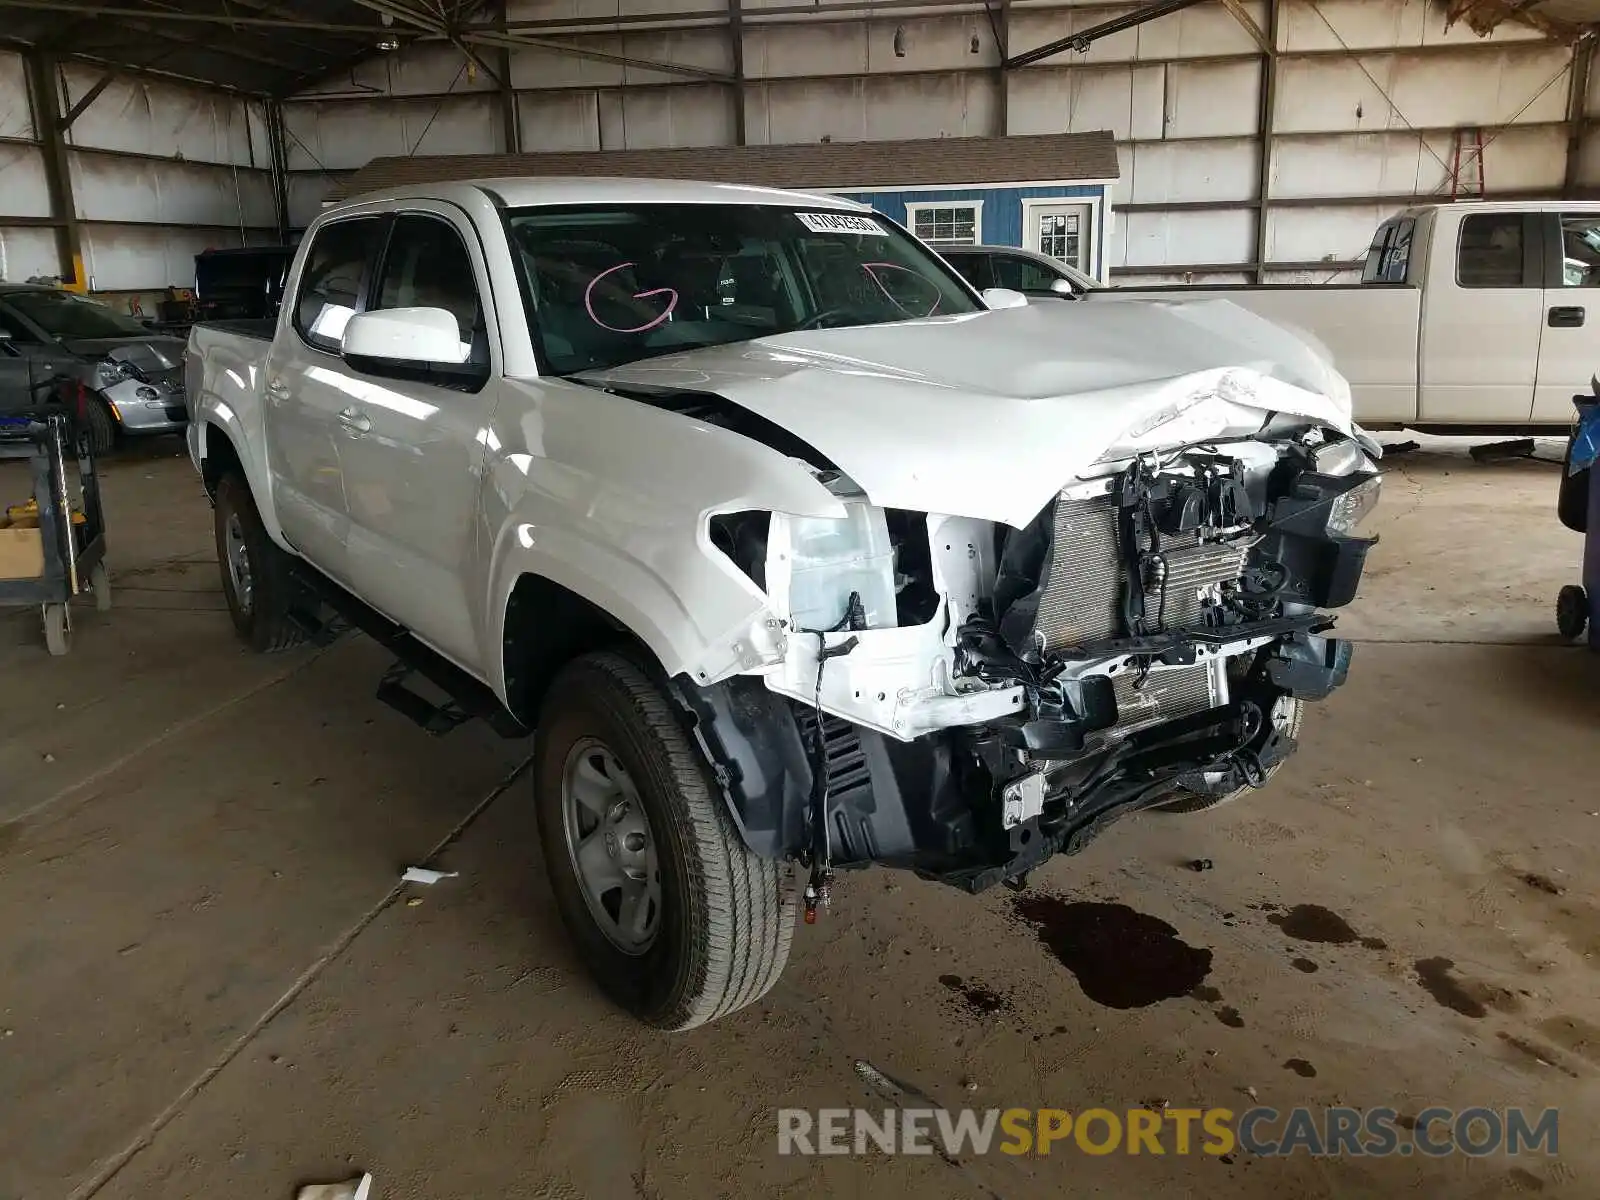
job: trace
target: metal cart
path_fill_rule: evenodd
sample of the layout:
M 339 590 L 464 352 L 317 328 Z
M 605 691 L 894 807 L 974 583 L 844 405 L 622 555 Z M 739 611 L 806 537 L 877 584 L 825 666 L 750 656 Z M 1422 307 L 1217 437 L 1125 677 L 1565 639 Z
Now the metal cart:
M 33 502 L 23 522 L 0 525 L 0 606 L 39 605 L 47 648 L 52 655 L 65 655 L 70 647 L 72 624 L 69 603 L 76 596 L 92 590 L 100 611 L 111 607 L 110 579 L 105 561 L 105 528 L 94 461 L 85 438 L 74 440 L 67 417 L 55 412 L 41 418 L 0 418 L 0 459 L 27 459 L 31 465 Z M 74 512 L 68 461 L 75 461 L 82 500 L 81 510 Z

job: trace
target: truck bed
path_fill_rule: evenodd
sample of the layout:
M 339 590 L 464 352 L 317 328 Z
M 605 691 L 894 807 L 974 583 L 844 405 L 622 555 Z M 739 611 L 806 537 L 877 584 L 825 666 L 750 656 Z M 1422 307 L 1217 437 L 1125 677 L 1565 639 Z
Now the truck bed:
M 237 318 L 196 322 L 192 329 L 210 329 L 270 343 L 275 336 L 276 326 L 276 318 Z

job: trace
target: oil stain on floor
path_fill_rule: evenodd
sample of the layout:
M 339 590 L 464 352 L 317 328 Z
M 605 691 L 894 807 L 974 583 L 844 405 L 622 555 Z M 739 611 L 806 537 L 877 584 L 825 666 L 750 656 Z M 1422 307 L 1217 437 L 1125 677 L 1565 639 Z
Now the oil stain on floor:
M 1520 1003 L 1514 994 L 1506 989 L 1470 980 L 1459 979 L 1454 975 L 1455 961 L 1444 957 L 1418 959 L 1414 965 L 1418 982 L 1438 1004 L 1471 1018 L 1484 1018 L 1490 1006 L 1502 1012 L 1513 1013 L 1519 1010 Z
M 966 1008 L 973 1014 L 979 1016 L 988 1016 L 1002 1011 L 1010 1006 L 1004 995 L 982 985 L 966 981 L 960 975 L 944 974 L 939 977 L 939 982 L 958 995 Z
M 1041 942 L 1073 973 L 1086 997 L 1104 1006 L 1117 1009 L 1139 1008 L 1195 993 L 1211 970 L 1212 951 L 1186 945 L 1168 923 L 1119 903 L 1077 902 L 1046 894 L 1019 896 L 1014 902 L 1015 913 L 1035 930 Z
M 1350 944 L 1359 942 L 1365 948 L 1375 950 L 1387 949 L 1387 943 L 1380 938 L 1360 936 L 1341 915 L 1319 905 L 1301 903 L 1284 912 L 1270 914 L 1267 920 L 1281 929 L 1288 936 L 1297 940 L 1327 944 Z

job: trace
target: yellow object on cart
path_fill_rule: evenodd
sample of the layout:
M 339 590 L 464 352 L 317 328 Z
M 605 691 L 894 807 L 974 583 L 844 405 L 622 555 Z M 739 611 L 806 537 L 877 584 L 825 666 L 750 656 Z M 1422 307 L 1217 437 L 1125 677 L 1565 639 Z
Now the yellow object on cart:
M 24 504 L 8 506 L 5 511 L 5 526 L 17 528 L 36 528 L 38 524 L 38 505 L 36 499 L 31 499 Z M 86 521 L 86 515 L 80 510 L 74 509 L 71 517 L 73 525 L 83 525 Z

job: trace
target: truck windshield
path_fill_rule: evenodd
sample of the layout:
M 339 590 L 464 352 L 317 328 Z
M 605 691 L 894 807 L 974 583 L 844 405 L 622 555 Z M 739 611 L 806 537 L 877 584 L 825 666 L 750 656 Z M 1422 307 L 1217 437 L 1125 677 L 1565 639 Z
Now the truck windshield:
M 150 336 L 150 330 L 136 319 L 119 313 L 104 304 L 64 291 L 43 289 L 7 292 L 4 302 L 45 331 L 50 337 L 58 339 L 102 339 Z
M 627 206 L 540 207 L 509 211 L 507 223 L 535 313 L 535 334 L 549 367 L 559 374 L 612 367 L 675 351 L 743 341 L 781 332 L 894 322 L 975 311 L 982 307 L 954 273 L 918 242 L 870 213 L 819 209 L 811 211 L 752 205 L 663 204 Z

